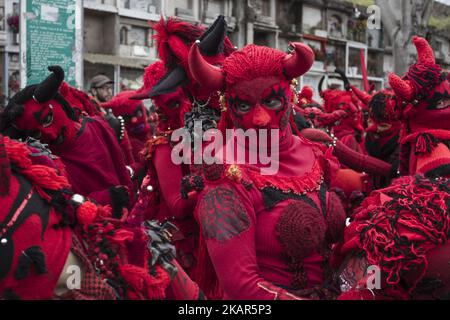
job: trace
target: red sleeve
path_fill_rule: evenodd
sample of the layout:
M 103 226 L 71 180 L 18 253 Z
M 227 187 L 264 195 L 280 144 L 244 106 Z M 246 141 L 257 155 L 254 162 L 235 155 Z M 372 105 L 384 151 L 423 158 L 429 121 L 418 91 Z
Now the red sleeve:
M 296 297 L 270 283 L 261 277 L 256 257 L 255 242 L 255 226 L 256 218 L 252 203 L 248 193 L 245 189 L 239 191 L 240 186 L 229 185 L 225 183 L 207 190 L 199 203 L 198 210 L 198 216 L 208 251 L 220 284 L 225 294 L 227 299 L 253 300 L 296 299 Z
M 161 144 L 163 145 L 158 145 L 154 155 L 153 161 L 158 178 L 161 194 L 173 216 L 177 218 L 181 219 L 193 212 L 196 202 L 196 197 L 187 199 L 181 199 L 181 181 L 183 176 L 181 166 L 173 163 L 171 159 L 171 147 L 167 144 Z

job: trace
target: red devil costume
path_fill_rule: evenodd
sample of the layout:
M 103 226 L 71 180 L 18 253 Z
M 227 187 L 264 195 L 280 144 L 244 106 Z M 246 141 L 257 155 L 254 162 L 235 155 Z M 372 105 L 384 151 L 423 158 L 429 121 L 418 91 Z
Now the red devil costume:
M 196 214 L 201 228 L 204 246 L 200 248 L 199 269 L 202 276 L 198 280 L 200 286 L 213 298 L 221 297 L 218 287 L 223 290 L 225 299 L 298 299 L 302 297 L 324 297 L 328 295 L 321 288 L 325 280 L 326 258 L 329 245 L 338 239 L 343 228 L 345 214 L 336 195 L 327 192 L 326 185 L 334 162 L 329 151 L 301 137 L 293 135 L 290 126 L 294 95 L 291 86 L 291 80 L 307 72 L 315 59 L 311 48 L 300 43 L 292 43 L 292 53 L 288 54 L 270 48 L 249 45 L 226 58 L 222 68 L 210 64 L 203 58 L 197 43 L 190 49 L 189 64 L 191 71 L 198 82 L 212 90 L 224 91 L 227 110 L 221 115 L 228 118 L 235 128 L 246 129 L 279 129 L 279 172 L 273 175 L 261 175 L 260 170 L 264 164 L 229 164 L 204 165 L 205 188 L 200 194 Z M 237 144 L 236 148 L 241 149 L 248 155 L 255 153 L 260 144 L 247 147 Z
M 141 158 L 139 154 L 142 150 L 149 137 L 150 128 L 147 119 L 147 112 L 141 100 L 130 99 L 131 96 L 135 95 L 135 91 L 123 91 L 115 96 L 109 101 L 100 105 L 106 109 L 111 109 L 113 113 L 116 117 L 122 117 L 125 122 L 125 126 L 132 148 L 133 157 L 135 162 L 139 162 Z
M 365 147 L 369 155 L 391 164 L 393 172 L 398 170 L 400 151 L 399 138 L 401 123 L 396 114 L 397 105 L 398 101 L 392 90 L 384 89 L 373 94 L 369 94 L 351 85 L 352 91 L 365 107 L 368 112 L 368 126 L 366 129 Z M 376 177 L 375 186 L 379 188 L 386 186 L 390 184 L 390 179 L 385 179 L 380 177 Z
M 120 215 L 122 207 L 126 207 L 130 199 L 132 188 L 129 173 L 125 166 L 124 158 L 112 128 L 102 119 L 97 117 L 85 117 L 79 122 L 73 110 L 58 90 L 64 78 L 64 72 L 59 66 L 48 67 L 52 74 L 40 84 L 28 86 L 16 94 L 9 102 L 2 115 L 0 128 L 1 132 L 7 133 L 13 137 L 20 138 L 33 137 L 48 145 L 52 152 L 59 156 L 64 164 L 70 182 L 75 192 L 91 197 L 101 204 L 111 204 L 116 214 Z
M 328 129 L 334 126 L 336 122 L 337 122 L 348 116 L 348 114 L 345 110 L 339 109 L 334 111 L 330 113 L 325 112 L 322 106 L 317 102 L 312 99 L 313 93 L 313 89 L 308 86 L 304 86 L 298 96 L 298 103 L 295 111 L 299 113 L 310 123 L 313 128 L 323 128 Z
M 210 93 L 216 93 L 200 86 L 190 74 L 187 65 L 189 46 L 195 40 L 200 38 L 202 51 L 217 63 L 223 58 L 222 50 L 217 49 L 227 43 L 225 35 L 226 25 L 224 18 L 220 16 L 212 26 L 201 36 L 203 29 L 175 19 L 162 20 L 154 26 L 159 54 L 164 63 L 156 63 L 146 68 L 144 76 L 144 86 L 134 95 L 133 99 L 141 99 L 152 98 L 158 114 L 159 121 L 157 134 L 149 140 L 143 152 L 148 168 L 148 174 L 143 186 L 138 203 L 132 213 L 133 218 L 138 220 L 143 216 L 157 217 L 161 221 L 172 219 L 181 230 L 174 237 L 179 262 L 188 273 L 192 272 L 195 262 L 196 248 L 198 229 L 192 215 L 196 200 L 195 196 L 187 199 L 187 194 L 181 195 L 182 178 L 186 176 L 185 180 L 189 180 L 190 167 L 186 165 L 175 165 L 171 160 L 172 146 L 170 142 L 170 136 L 173 131 L 183 126 L 185 117 L 191 110 L 192 106 L 186 95 L 187 94 L 194 100 L 199 99 L 213 103 L 214 99 L 208 97 Z
M 418 37 L 414 37 L 413 42 L 416 47 L 418 55 L 418 62 L 410 67 L 403 79 L 394 74 L 389 75 L 389 83 L 399 100 L 399 107 L 395 112 L 402 122 L 402 128 L 400 138 L 401 149 L 400 170 L 402 174 L 409 174 L 420 173 L 430 177 L 450 176 L 450 151 L 448 145 L 450 138 L 450 110 L 449 106 L 450 98 L 450 83 L 447 76 L 435 62 L 433 50 L 425 39 Z
M 123 229 L 123 221 L 113 217 L 110 208 L 98 206 L 78 195 L 73 197 L 67 178 L 62 176 L 50 159 L 34 148 L 0 135 L 0 197 L 2 204 L 0 211 L 0 298 L 5 299 L 163 299 L 170 282 L 170 275 L 174 276 L 176 271 L 170 261 L 174 253 L 163 236 L 164 232 L 163 228 L 148 223 L 141 229 Z M 141 262 L 137 264 L 130 262 L 128 244 L 135 238 L 145 243 L 140 252 Z M 68 266 L 77 266 L 81 271 L 78 286 L 74 288 L 68 287 L 67 272 L 73 273 L 73 269 L 69 270 Z
M 343 293 L 339 298 L 344 300 L 425 299 L 448 299 L 450 291 L 450 249 L 448 240 L 450 224 L 450 197 L 449 180 L 445 178 L 429 179 L 419 176 L 413 177 L 408 176 L 397 179 L 391 186 L 372 193 L 355 213 L 352 221 L 346 229 L 343 245 L 336 248 L 336 264 L 341 265 L 340 280 Z M 373 284 L 373 274 L 366 274 L 369 266 L 375 266 L 381 271 L 378 288 L 368 287 L 368 283 Z
M 322 85 L 324 80 L 324 76 L 319 83 L 319 92 L 324 101 L 324 108 L 327 113 L 332 113 L 338 110 L 343 110 L 347 113 L 347 117 L 341 119 L 338 124 L 334 125 L 331 131 L 337 138 L 350 148 L 360 153 L 365 153 L 364 144 L 364 131 L 362 119 L 362 114 L 355 103 L 352 93 L 348 90 L 350 85 L 348 80 L 343 72 L 337 70 L 337 71 L 344 82 L 346 89 L 345 91 L 333 89 L 322 90 Z

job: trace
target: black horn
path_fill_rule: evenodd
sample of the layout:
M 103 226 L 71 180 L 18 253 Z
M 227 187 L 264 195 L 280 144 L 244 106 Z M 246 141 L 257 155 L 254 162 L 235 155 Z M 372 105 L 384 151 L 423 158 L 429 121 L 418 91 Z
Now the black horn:
M 318 86 L 318 91 L 320 95 L 321 96 L 322 96 L 323 90 L 323 83 L 325 79 L 325 75 L 323 75 L 320 80 Z
M 149 94 L 148 98 L 152 98 L 159 95 L 173 92 L 179 87 L 185 85 L 188 81 L 188 77 L 182 66 L 178 66 L 171 71 L 166 74 L 153 88 Z
M 64 73 L 63 69 L 59 66 L 48 66 L 48 70 L 52 72 L 46 79 L 36 86 L 34 93 L 34 98 L 37 102 L 42 103 L 51 100 L 55 97 L 58 92 L 59 88 L 62 83 L 64 79 Z
M 344 87 L 346 91 L 350 91 L 351 90 L 351 86 L 349 80 L 346 75 L 345 72 L 340 69 L 336 69 L 335 71 L 340 77 L 344 84 Z
M 210 56 L 214 56 L 224 51 L 224 40 L 226 35 L 227 29 L 227 24 L 223 15 L 220 15 L 205 33 L 201 36 L 200 41 L 199 47 L 200 51 L 203 55 Z

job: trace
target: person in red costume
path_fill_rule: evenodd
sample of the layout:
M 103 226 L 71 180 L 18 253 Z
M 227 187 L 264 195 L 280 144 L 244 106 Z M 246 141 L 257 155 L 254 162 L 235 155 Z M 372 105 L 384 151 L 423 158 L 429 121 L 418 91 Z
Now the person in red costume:
M 175 250 L 165 237 L 167 225 L 159 226 L 149 222 L 139 228 L 130 229 L 124 225 L 124 219 L 112 218 L 111 208 L 99 206 L 81 196 L 72 193 L 67 178 L 61 174 L 57 164 L 42 150 L 0 135 L 0 199 L 2 203 L 0 210 L 0 259 L 0 299 L 40 300 L 45 299 L 107 300 L 122 299 L 164 299 L 168 289 L 183 293 L 182 297 L 193 299 L 201 298 L 201 291 L 185 274 L 173 259 Z M 137 264 L 131 261 L 131 251 L 128 245 L 133 238 L 138 238 L 145 244 L 139 251 L 140 260 Z
M 134 91 L 122 91 L 107 102 L 100 104 L 105 109 L 111 109 L 114 115 L 117 117 L 121 116 L 125 121 L 125 127 L 131 143 L 133 156 L 135 162 L 140 162 L 140 153 L 142 150 L 149 137 L 150 126 L 147 120 L 147 112 L 142 101 L 129 98 L 136 94 Z
M 327 255 L 332 243 L 339 240 L 344 227 L 345 213 L 337 196 L 328 192 L 326 184 L 332 176 L 336 163 L 331 151 L 300 136 L 294 136 L 290 127 L 294 97 L 291 81 L 308 71 L 314 60 L 314 54 L 308 46 L 300 43 L 291 43 L 291 54 L 265 47 L 249 45 L 226 58 L 221 67 L 210 64 L 203 57 L 196 42 L 191 48 L 189 58 L 191 73 L 200 84 L 212 90 L 223 91 L 226 110 L 221 117 L 228 117 L 235 129 L 280 129 L 269 133 L 274 139 L 279 131 L 279 139 L 270 142 L 280 147 L 277 151 L 279 168 L 277 173 L 270 175 L 261 175 L 261 169 L 268 167 L 260 162 L 237 164 L 234 158 L 227 158 L 229 165 L 223 162 L 228 152 L 216 151 L 217 164 L 203 166 L 205 189 L 200 193 L 195 215 L 201 227 L 202 244 L 199 254 L 199 266 L 203 272 L 203 279 L 196 279 L 208 297 L 231 299 L 285 299 L 324 298 L 332 296 L 330 290 L 323 289 L 327 278 Z M 249 146 L 236 143 L 235 147 L 249 156 L 267 147 L 260 143 Z M 225 146 L 222 151 L 229 150 Z
M 48 68 L 52 73 L 40 84 L 28 86 L 16 94 L 9 102 L 1 116 L 0 131 L 13 137 L 25 139 L 29 137 L 38 139 L 43 143 L 48 145 L 52 152 L 58 156 L 64 164 L 70 182 L 75 192 L 90 197 L 103 205 L 112 205 L 115 216 L 120 216 L 123 208 L 128 207 L 132 194 L 132 186 L 129 173 L 126 167 L 123 155 L 113 131 L 102 118 L 92 117 L 85 117 L 79 123 L 73 110 L 58 90 L 64 78 L 64 71 L 58 66 L 53 66 Z
M 368 111 L 368 126 L 366 129 L 365 147 L 369 155 L 382 160 L 388 163 L 392 164 L 392 170 L 397 172 L 399 161 L 399 138 L 401 123 L 394 111 L 397 107 L 397 99 L 392 90 L 386 89 L 370 94 L 362 91 L 355 86 L 351 86 L 353 92 L 358 98 Z M 390 184 L 390 179 L 377 178 L 375 185 L 377 189 L 386 186 Z
M 157 131 L 154 136 L 149 139 L 142 150 L 142 155 L 146 169 L 146 176 L 142 184 L 138 200 L 131 213 L 132 224 L 149 219 L 157 219 L 161 222 L 171 220 L 181 230 L 174 235 L 174 240 L 177 247 L 177 259 L 186 270 L 190 272 L 195 260 L 194 254 L 195 240 L 192 235 L 196 233 L 196 227 L 192 220 L 192 213 L 196 202 L 195 198 L 187 199 L 182 199 L 180 191 L 183 176 L 189 174 L 189 166 L 174 164 L 171 158 L 172 148 L 170 137 L 172 131 L 182 127 L 184 114 L 191 106 L 189 101 L 185 96 L 181 87 L 164 88 L 165 94 L 160 94 L 158 84 L 167 72 L 163 64 L 160 60 L 147 67 L 144 74 L 144 86 L 134 94 L 133 98 L 148 98 L 152 97 L 159 119 Z
M 332 113 L 338 110 L 343 110 L 348 114 L 341 121 L 332 127 L 331 132 L 348 147 L 360 153 L 366 154 L 364 146 L 364 132 L 362 114 L 358 107 L 355 103 L 353 95 L 350 89 L 350 85 L 348 80 L 343 72 L 338 70 L 336 71 L 344 82 L 346 90 L 330 89 L 322 90 L 322 86 L 324 78 L 322 78 L 319 84 L 319 92 L 324 101 L 324 108 L 326 113 Z
M 128 136 L 128 132 L 125 129 L 125 123 L 122 117 L 115 117 L 111 112 L 103 113 L 97 107 L 97 103 L 89 97 L 86 93 L 71 86 L 67 82 L 63 81 L 59 89 L 59 92 L 69 104 L 75 112 L 75 117 L 80 119 L 87 116 L 92 117 L 97 116 L 104 119 L 109 124 L 116 134 L 117 140 L 118 140 L 128 166 L 132 166 L 135 160 L 133 158 L 131 141 Z
M 389 74 L 389 83 L 398 98 L 398 108 L 394 110 L 395 116 L 400 118 L 402 125 L 400 136 L 400 171 L 401 175 L 420 173 L 429 177 L 450 176 L 450 152 L 448 144 L 450 140 L 450 94 L 450 82 L 448 76 L 436 62 L 432 48 L 424 38 L 415 36 L 412 41 L 416 47 L 418 55 L 418 61 L 410 67 L 403 79 L 394 74 Z
M 334 111 L 330 113 L 324 112 L 323 107 L 317 102 L 312 99 L 313 95 L 313 89 L 308 86 L 304 86 L 298 96 L 298 103 L 295 110 L 310 123 L 312 128 L 322 128 L 327 129 L 333 127 L 336 123 L 344 118 L 348 115 L 346 111 L 339 109 Z
M 203 29 L 185 22 L 170 18 L 166 21 L 162 20 L 152 27 L 158 32 L 155 36 L 162 61 L 153 64 L 146 68 L 144 76 L 144 85 L 131 99 L 146 99 L 151 98 L 157 111 L 159 120 L 157 132 L 147 143 L 144 149 L 143 154 L 147 168 L 147 175 L 142 186 L 138 203 L 133 210 L 131 218 L 137 221 L 150 217 L 163 221 L 168 219 L 175 223 L 180 230 L 175 234 L 173 239 L 177 249 L 177 259 L 189 275 L 193 275 L 195 268 L 198 228 L 192 214 L 196 203 L 196 196 L 189 197 L 181 192 L 183 180 L 190 180 L 190 166 L 186 164 L 177 165 L 172 162 L 171 155 L 173 146 L 170 140 L 170 135 L 174 130 L 183 127 L 185 116 L 191 111 L 192 105 L 186 95 L 189 91 L 204 97 L 208 91 L 188 77 L 187 60 L 189 49 L 187 45 L 200 37 L 204 53 L 211 54 L 211 60 L 218 62 L 222 54 L 213 49 L 224 43 L 226 27 L 224 17 L 219 17 L 217 21 L 201 36 Z

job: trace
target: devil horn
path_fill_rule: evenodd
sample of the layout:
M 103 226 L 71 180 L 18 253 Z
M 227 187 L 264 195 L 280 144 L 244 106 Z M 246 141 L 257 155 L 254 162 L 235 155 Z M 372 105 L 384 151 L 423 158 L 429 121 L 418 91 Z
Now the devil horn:
M 363 104 L 368 105 L 369 101 L 371 100 L 372 96 L 364 91 L 363 91 L 356 87 L 352 85 L 351 86 L 351 90 L 356 96 Z
M 351 87 L 349 80 L 346 75 L 342 70 L 338 69 L 336 69 L 335 72 L 339 75 L 341 79 L 344 83 L 344 87 L 346 91 L 348 91 L 352 88 Z
M 224 41 L 226 34 L 227 24 L 223 15 L 220 15 L 206 32 L 201 36 L 200 41 L 199 48 L 201 53 L 207 56 L 214 56 L 224 51 Z
M 174 92 L 177 88 L 182 86 L 188 82 L 188 77 L 182 66 L 178 66 L 169 72 L 154 86 L 149 94 L 149 99 L 160 95 Z
M 225 82 L 225 77 L 222 71 L 219 67 L 209 64 L 203 57 L 200 52 L 199 47 L 200 40 L 197 40 L 192 46 L 190 50 L 188 59 L 189 65 L 190 70 L 195 80 L 202 85 L 212 90 L 222 90 L 224 86 Z
M 395 93 L 398 96 L 403 99 L 407 101 L 411 100 L 414 94 L 414 90 L 412 86 L 410 84 L 408 80 L 404 80 L 395 74 L 391 73 L 390 75 L 389 73 L 389 83 L 392 89 Z
M 318 85 L 318 89 L 320 96 L 322 96 L 323 90 L 323 83 L 325 79 L 325 75 L 323 75 L 320 80 Z
M 311 67 L 314 62 L 315 56 L 313 51 L 308 45 L 301 43 L 297 42 L 293 42 L 288 45 L 293 49 L 293 53 L 287 55 L 282 62 L 286 77 L 289 79 L 293 79 L 298 77 L 306 73 Z
M 34 98 L 37 102 L 41 103 L 46 102 L 54 98 L 58 91 L 58 90 L 64 79 L 64 73 L 63 69 L 59 66 L 48 66 L 48 70 L 52 72 L 46 79 L 36 86 L 34 93 Z
M 435 64 L 435 58 L 433 50 L 426 39 L 422 38 L 423 37 L 414 36 L 413 38 L 413 42 L 416 48 L 418 56 L 418 62 L 421 63 L 430 63 Z

